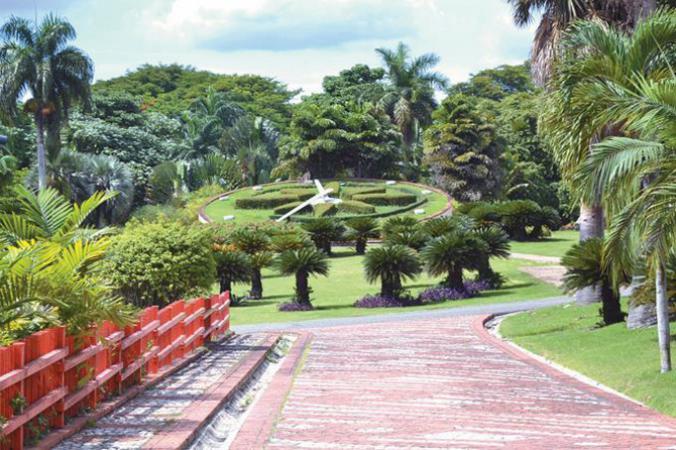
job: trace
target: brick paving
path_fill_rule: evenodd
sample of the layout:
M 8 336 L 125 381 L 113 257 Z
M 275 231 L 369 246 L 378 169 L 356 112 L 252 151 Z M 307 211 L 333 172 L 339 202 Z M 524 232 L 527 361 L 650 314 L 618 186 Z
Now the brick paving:
M 208 352 L 192 363 L 131 400 L 92 426 L 83 430 L 56 446 L 57 450 L 73 450 L 77 449 L 104 450 L 139 449 L 159 433 L 175 424 L 187 409 L 218 382 L 229 371 L 254 349 L 258 349 L 266 341 L 267 335 L 241 335 L 229 340 L 211 345 Z
M 676 422 L 622 398 L 582 383 L 542 364 L 507 346 L 487 334 L 476 317 L 453 317 L 433 320 L 346 326 L 312 330 L 314 336 L 302 370 L 296 378 L 274 429 L 269 430 L 268 449 L 291 449 L 484 448 L 545 449 L 560 448 L 642 448 L 676 449 Z M 262 402 L 253 408 L 273 407 Z M 247 448 L 246 441 L 236 448 Z

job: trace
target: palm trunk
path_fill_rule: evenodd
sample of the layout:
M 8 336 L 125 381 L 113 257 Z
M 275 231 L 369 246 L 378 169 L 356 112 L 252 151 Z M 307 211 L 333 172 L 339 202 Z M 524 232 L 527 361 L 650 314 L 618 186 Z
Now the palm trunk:
M 670 336 L 669 309 L 667 293 L 667 280 L 665 268 L 663 263 L 660 259 L 656 266 L 656 302 L 658 339 L 660 352 L 661 366 L 661 372 L 664 373 L 671 371 Z
M 297 302 L 301 304 L 310 305 L 309 292 L 308 279 L 308 275 L 305 271 L 300 271 L 296 273 L 296 297 Z
M 580 242 L 597 237 L 603 238 L 604 234 L 604 226 L 603 209 L 601 205 L 588 205 L 581 202 L 579 223 L 580 227 Z M 592 304 L 601 301 L 601 289 L 600 285 L 594 285 L 578 290 L 575 295 L 576 302 L 581 305 Z
M 602 304 L 602 314 L 605 325 L 609 325 L 621 322 L 625 319 L 621 309 L 620 299 L 619 294 L 614 291 L 608 281 L 606 281 L 601 284 Z
M 356 241 L 356 249 L 355 247 L 356 254 L 361 255 L 365 254 L 366 247 L 367 243 L 367 239 L 358 238 Z
M 219 278 L 220 289 L 220 293 L 223 293 L 227 291 L 231 291 L 231 281 L 229 277 L 221 275 Z
M 260 269 L 256 268 L 252 270 L 251 277 L 251 286 L 250 297 L 253 299 L 261 299 L 263 295 L 263 289 L 262 284 L 261 273 Z
M 462 268 L 456 265 L 448 274 L 447 280 L 446 282 L 447 286 L 459 292 L 464 292 L 465 290 L 463 279 L 463 275 Z
M 47 186 L 46 159 L 44 119 L 40 111 L 35 115 L 36 127 L 37 162 L 38 170 L 38 186 L 40 191 L 44 190 Z

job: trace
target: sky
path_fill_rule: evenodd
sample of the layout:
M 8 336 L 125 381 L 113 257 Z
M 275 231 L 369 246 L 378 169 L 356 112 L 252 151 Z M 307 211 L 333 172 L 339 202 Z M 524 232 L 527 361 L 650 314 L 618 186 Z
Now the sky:
M 178 63 L 221 73 L 254 73 L 278 79 L 294 89 L 309 93 L 320 91 L 323 77 L 360 63 L 377 66 L 381 63 L 374 49 L 380 47 L 393 48 L 401 41 L 409 45 L 414 55 L 432 52 L 442 57 L 437 69 L 454 83 L 465 81 L 473 72 L 503 64 L 517 64 L 527 60 L 534 27 L 519 29 L 513 24 L 510 8 L 506 0 L 0 0 L 0 20 L 4 21 L 12 14 L 32 19 L 51 12 L 67 18 L 79 32 L 75 44 L 87 52 L 95 62 L 97 80 L 119 76 L 145 63 Z

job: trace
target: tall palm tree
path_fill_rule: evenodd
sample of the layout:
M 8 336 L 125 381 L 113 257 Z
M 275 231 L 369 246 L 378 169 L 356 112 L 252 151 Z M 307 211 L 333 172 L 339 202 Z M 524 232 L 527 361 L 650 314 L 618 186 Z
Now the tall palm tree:
M 369 283 L 373 283 L 380 279 L 381 281 L 381 289 L 380 293 L 383 297 L 396 298 L 402 293 L 402 279 L 415 279 L 422 269 L 419 259 L 415 251 L 403 245 L 385 245 L 381 247 L 374 247 L 367 252 L 364 261 L 365 276 Z
M 308 282 L 309 275 L 320 275 L 327 276 L 329 271 L 328 257 L 322 252 L 312 247 L 307 247 L 295 250 L 287 250 L 280 254 L 277 262 L 277 266 L 283 275 L 295 275 L 296 293 L 294 300 L 297 303 L 310 306 L 310 288 Z
M 59 131 L 63 120 L 67 118 L 69 108 L 76 102 L 80 101 L 86 104 L 90 98 L 90 86 L 93 76 L 93 62 L 82 50 L 68 44 L 76 37 L 75 29 L 66 20 L 50 14 L 46 16 L 40 24 L 32 24 L 28 20 L 12 16 L 0 29 L 0 109 L 11 116 L 16 116 L 17 104 L 27 92 L 32 96 L 24 105 L 25 109 L 33 114 L 37 132 L 36 136 L 39 189 L 45 189 L 47 185 L 45 138 L 46 133 L 55 144 L 53 149 L 58 150 Z
M 439 73 L 432 70 L 439 62 L 439 56 L 429 53 L 413 58 L 410 53 L 410 49 L 404 43 L 399 43 L 396 49 L 379 48 L 375 50 L 380 56 L 387 72 L 387 78 L 390 84 L 380 102 L 399 129 L 402 135 L 404 144 L 410 151 L 411 162 L 416 162 L 412 150 L 413 146 L 419 141 L 422 127 L 430 122 L 432 113 L 437 106 L 434 96 L 435 89 L 446 89 L 448 84 L 446 77 Z

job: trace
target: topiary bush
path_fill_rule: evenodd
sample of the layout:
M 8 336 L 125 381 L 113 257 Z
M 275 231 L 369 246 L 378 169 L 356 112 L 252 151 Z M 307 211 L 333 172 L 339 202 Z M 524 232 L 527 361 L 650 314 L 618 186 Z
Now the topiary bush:
M 118 293 L 130 303 L 142 307 L 153 305 L 165 305 L 175 300 L 209 291 L 215 280 L 216 269 L 211 244 L 211 238 L 207 229 L 195 226 L 187 226 L 177 222 L 162 221 L 154 222 L 142 222 L 132 221 L 114 238 L 106 259 L 104 272 Z
M 296 201 L 274 208 L 273 212 L 277 215 L 283 215 L 287 213 L 297 207 L 301 205 L 302 201 Z M 312 211 L 312 207 L 313 206 L 309 205 L 298 212 L 300 213 L 306 213 Z
M 355 195 L 376 194 L 386 194 L 386 187 L 370 187 L 362 188 L 354 187 L 350 187 L 342 190 L 342 197 L 347 200 L 351 200 Z
M 458 212 L 465 213 L 483 225 L 499 225 L 512 239 L 521 241 L 538 239 L 544 236 L 547 229 L 553 231 L 559 229 L 561 220 L 558 213 L 554 208 L 541 206 L 531 200 L 515 200 L 511 201 L 491 203 L 481 202 L 471 203 L 462 205 L 458 208 Z
M 294 196 L 300 201 L 305 201 L 311 198 L 317 194 L 317 189 L 299 188 L 289 188 L 280 190 L 280 194 L 283 195 Z
M 372 214 L 376 212 L 376 208 L 372 205 L 360 201 L 352 200 L 343 200 L 341 203 L 337 204 L 338 211 L 349 214 Z
M 318 204 L 313 207 L 315 217 L 326 217 L 335 215 L 338 211 L 335 204 L 327 203 L 322 204 Z
M 298 197 L 294 195 L 283 195 L 276 193 L 267 193 L 262 195 L 245 198 L 240 198 L 235 201 L 235 207 L 239 209 L 271 209 L 294 202 L 298 202 Z
M 403 193 L 393 193 L 377 194 L 358 194 L 352 196 L 352 200 L 360 201 L 371 205 L 380 206 L 401 206 L 413 203 L 417 201 L 416 195 Z

